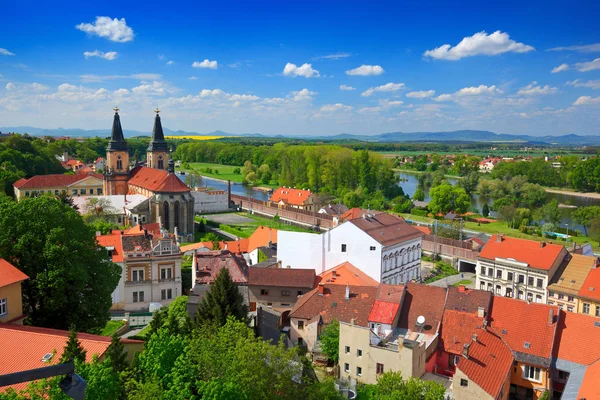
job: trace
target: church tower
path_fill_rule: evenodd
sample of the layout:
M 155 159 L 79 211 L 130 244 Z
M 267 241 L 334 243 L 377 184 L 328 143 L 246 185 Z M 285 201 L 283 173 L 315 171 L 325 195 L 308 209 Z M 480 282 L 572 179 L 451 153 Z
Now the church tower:
M 151 141 L 147 150 L 147 167 L 163 170 L 167 169 L 169 158 L 169 154 L 167 142 L 165 140 L 162 126 L 158 108 L 155 110 L 156 114 Z
M 111 138 L 108 144 L 106 155 L 106 162 L 104 174 L 104 193 L 107 195 L 122 195 L 126 194 L 128 190 L 128 186 L 127 182 L 129 178 L 129 158 L 128 147 L 124 137 L 118 112 L 119 110 L 116 106 L 112 129 Z

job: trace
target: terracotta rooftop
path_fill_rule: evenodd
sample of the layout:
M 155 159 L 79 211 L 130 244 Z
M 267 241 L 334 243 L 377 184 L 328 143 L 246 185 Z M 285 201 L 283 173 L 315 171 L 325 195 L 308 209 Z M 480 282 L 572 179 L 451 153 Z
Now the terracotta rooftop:
M 29 277 L 3 258 L 0 258 L 0 287 L 4 287 L 9 285 L 23 281 L 29 278 Z
M 579 298 L 584 298 L 596 300 L 600 300 L 600 267 L 595 269 L 590 269 L 578 293 Z
M 312 193 L 310 190 L 290 188 L 281 187 L 274 191 L 269 201 L 278 202 L 282 201 L 286 204 L 288 204 L 300 206 L 304 205 Z
M 50 364 L 42 362 L 42 358 L 47 354 L 56 350 L 56 354 L 51 359 L 52 364 L 57 362 L 62 355 L 64 347 L 67 341 L 69 332 L 51 329 L 9 324 L 0 324 L 0 336 L 2 340 L 2 346 L 0 346 L 0 375 L 43 367 Z M 111 337 L 79 333 L 78 338 L 86 352 L 86 361 L 90 362 L 94 354 L 103 355 L 110 344 Z M 28 382 L 11 386 L 17 390 L 26 388 Z M 135 340 L 122 339 L 122 343 L 143 343 Z
M 342 204 L 332 204 L 334 205 L 329 204 L 329 205 L 322 207 L 320 211 L 324 211 L 325 214 L 334 216 L 341 215 L 348 211 L 348 207 Z
M 144 233 L 144 231 L 148 231 L 150 233 L 156 234 L 160 234 L 160 224 L 158 223 L 149 223 L 147 224 L 139 225 L 135 225 L 125 230 L 124 231 L 125 234 L 137 234 Z
M 350 297 L 347 301 L 345 298 L 346 286 L 324 284 L 323 287 L 324 294 L 319 296 L 319 287 L 299 297 L 297 302 L 290 314 L 290 318 L 297 318 L 309 320 L 320 315 L 326 325 L 334 318 L 339 321 L 349 323 L 354 317 L 356 325 L 367 326 L 369 314 L 375 301 L 377 291 L 377 287 L 370 287 L 350 286 Z
M 84 175 L 80 174 L 71 175 L 59 174 L 52 174 L 48 175 L 37 175 L 28 179 L 20 179 L 12 185 L 19 190 L 30 189 L 39 189 L 59 187 L 67 187 L 74 184 L 89 178 L 94 178 L 102 180 L 103 176 L 100 174 L 88 174 Z
M 180 251 L 183 253 L 190 251 L 195 250 L 202 248 L 206 248 L 210 250 L 214 249 L 213 248 L 213 243 L 211 242 L 198 242 L 196 243 L 195 243 L 183 246 L 180 247 Z
M 342 219 L 340 220 L 346 221 L 355 219 L 360 218 L 365 214 L 371 213 L 372 214 L 378 214 L 381 212 L 377 211 L 370 211 L 356 207 L 351 209 L 350 209 L 342 214 L 340 218 Z
M 491 318 L 490 325 L 494 330 L 509 346 L 514 352 L 517 360 L 539 365 L 548 366 L 551 357 L 558 317 L 558 307 L 537 303 L 530 303 L 523 301 L 494 295 L 492 302 Z M 553 316 L 549 324 L 551 311 Z
M 196 257 L 197 278 L 196 282 L 206 284 L 212 283 L 222 268 L 227 268 L 233 282 L 237 284 L 247 284 L 247 265 L 245 260 L 241 255 L 237 255 L 225 250 L 218 250 L 216 251 L 197 252 Z
M 497 398 L 505 383 L 510 373 L 514 360 L 512 352 L 499 336 L 489 331 L 477 330 L 477 342 L 471 342 L 467 358 L 462 357 L 457 365 L 457 369 L 459 369 L 493 398 Z
M 597 383 L 600 382 L 600 361 L 597 361 L 591 366 L 586 369 L 582 384 L 581 385 L 578 392 L 577 399 L 585 400 L 600 399 L 600 385 Z
M 111 234 L 98 236 L 96 238 L 99 245 L 103 247 L 110 247 L 114 248 L 112 251 L 112 261 L 116 263 L 124 262 L 123 248 L 122 244 L 120 231 L 114 230 Z
M 413 225 L 414 228 L 426 234 L 431 234 L 431 229 L 428 227 L 427 226 Z
M 550 291 L 555 291 L 568 294 L 577 295 L 595 262 L 595 257 L 576 254 L 571 254 L 571 258 L 568 260 L 565 259 L 555 274 L 547 288 Z
M 136 166 L 131 172 L 131 177 L 128 182 L 128 185 L 136 186 L 157 193 L 180 193 L 189 192 L 190 188 L 183 183 L 177 176 L 166 171 L 142 166 Z
M 388 246 L 409 240 L 419 238 L 425 236 L 422 232 L 416 229 L 411 225 L 405 222 L 404 218 L 385 213 L 370 214 L 370 216 L 364 215 L 363 217 L 348 221 L 366 233 L 383 246 Z
M 477 332 L 477 330 L 482 328 L 483 322 L 483 318 L 479 318 L 476 314 L 469 313 L 448 309 L 446 309 L 443 315 L 439 345 L 439 347 L 450 353 L 460 355 L 463 349 L 463 345 L 471 342 L 473 334 Z
M 255 286 L 295 287 L 296 288 L 312 288 L 315 278 L 315 269 L 302 269 L 280 268 L 273 269 L 248 267 L 248 285 Z
M 372 286 L 376 287 L 380 284 L 349 262 L 345 262 L 327 270 L 318 275 L 315 282 L 315 285 L 321 282 L 328 284 L 333 284 L 344 285 L 349 284 L 352 286 Z
M 493 235 L 486 244 L 480 254 L 480 257 L 490 260 L 497 258 L 512 259 L 519 262 L 527 263 L 529 267 L 541 270 L 549 270 L 560 255 L 564 247 L 557 244 L 547 244 L 543 245 L 542 242 L 508 237 L 502 236 L 502 241 L 497 241 L 497 235 Z
M 399 303 L 395 303 L 377 300 L 376 300 L 369 314 L 368 319 L 369 322 L 387 324 L 391 325 L 394 321 L 396 315 L 397 315 L 400 305 Z
M 560 318 L 557 329 L 553 354 L 556 358 L 572 362 L 583 365 L 589 365 L 600 359 L 600 346 L 594 345 L 589 346 L 584 344 L 597 343 L 600 333 L 600 319 L 586 315 L 560 311 Z
M 248 252 L 251 252 L 258 248 L 270 245 L 269 243 L 273 244 L 277 244 L 277 229 L 272 228 L 264 226 L 259 226 L 252 234 L 249 238 L 248 248 Z
M 417 319 L 420 315 L 425 317 L 425 322 L 424 331 L 427 333 L 434 333 L 438 331 L 442 319 L 446 295 L 446 289 L 444 288 L 431 286 L 408 282 L 405 288 L 405 293 L 400 317 L 398 327 L 413 330 L 415 329 Z
M 454 310 L 473 314 L 477 314 L 479 306 L 480 307 L 484 308 L 485 316 L 489 315 L 491 303 L 492 293 L 489 291 L 470 289 L 462 285 L 457 287 L 449 287 L 445 308 L 445 310 Z

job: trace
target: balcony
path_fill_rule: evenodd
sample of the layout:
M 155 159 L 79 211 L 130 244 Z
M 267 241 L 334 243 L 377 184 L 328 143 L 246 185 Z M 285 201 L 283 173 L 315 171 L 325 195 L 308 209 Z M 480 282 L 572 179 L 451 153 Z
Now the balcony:
M 125 286 L 137 286 L 150 285 L 152 284 L 152 280 L 139 280 L 135 281 L 129 280 L 125 282 Z

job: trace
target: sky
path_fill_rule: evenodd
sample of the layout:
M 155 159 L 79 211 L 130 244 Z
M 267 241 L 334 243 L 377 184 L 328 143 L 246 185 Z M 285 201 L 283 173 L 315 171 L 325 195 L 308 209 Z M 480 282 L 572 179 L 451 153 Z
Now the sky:
M 596 1 L 508 1 L 496 2 L 466 1 L 321 1 L 287 2 L 259 1 L 179 2 L 127 1 L 75 2 L 76 1 L 12 2 L 4 4 L 0 18 L 0 126 L 28 126 L 47 128 L 111 129 L 114 106 L 119 106 L 123 129 L 151 131 L 155 109 L 159 107 L 165 128 L 203 133 L 219 130 L 235 134 L 245 133 L 323 135 L 346 133 L 371 135 L 387 132 L 443 131 L 473 129 L 504 133 L 542 135 L 600 135 L 600 2 Z

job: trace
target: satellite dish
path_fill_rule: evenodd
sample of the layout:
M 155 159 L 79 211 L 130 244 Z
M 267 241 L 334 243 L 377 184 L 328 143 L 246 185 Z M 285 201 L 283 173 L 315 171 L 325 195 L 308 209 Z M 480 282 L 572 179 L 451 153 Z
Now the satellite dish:
M 417 319 L 417 325 L 422 326 L 424 325 L 425 321 L 425 317 L 421 315 Z

